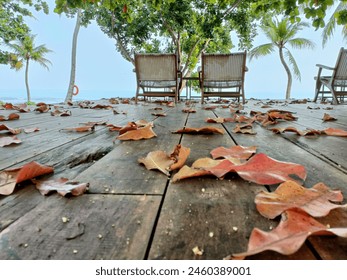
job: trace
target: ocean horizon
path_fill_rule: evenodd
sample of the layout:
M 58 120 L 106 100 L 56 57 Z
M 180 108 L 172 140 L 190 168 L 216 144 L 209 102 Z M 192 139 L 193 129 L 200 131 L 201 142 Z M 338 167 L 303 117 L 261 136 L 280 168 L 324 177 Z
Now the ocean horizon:
M 135 89 L 128 89 L 106 90 L 80 90 L 78 96 L 73 96 L 73 101 L 94 100 L 106 99 L 113 98 L 130 98 L 135 97 L 136 92 Z M 31 101 L 36 103 L 41 102 L 55 104 L 64 102 L 66 95 L 66 90 L 44 89 L 37 90 L 33 89 L 31 92 Z M 0 101 L 7 103 L 19 104 L 23 103 L 27 101 L 27 95 L 26 90 L 16 90 L 12 89 L 6 90 L 0 89 Z M 266 92 L 266 93 L 246 94 L 246 98 L 248 99 L 252 98 L 257 99 L 268 99 L 283 100 L 283 93 L 273 93 Z M 295 99 L 299 99 L 310 98 L 310 96 L 305 96 L 301 95 L 293 95 L 292 98 Z M 192 96 L 199 97 L 200 93 L 196 92 L 192 92 Z M 186 95 L 185 88 L 180 95 L 184 98 Z

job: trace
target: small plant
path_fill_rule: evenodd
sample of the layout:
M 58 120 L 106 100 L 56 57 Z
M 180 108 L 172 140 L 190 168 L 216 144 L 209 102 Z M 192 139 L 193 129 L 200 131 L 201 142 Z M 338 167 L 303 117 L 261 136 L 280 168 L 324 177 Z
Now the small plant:
M 28 101 L 26 102 L 25 103 L 25 104 L 30 105 L 36 105 L 36 103 L 32 101 Z
M 0 106 L 5 104 L 6 103 L 0 100 Z

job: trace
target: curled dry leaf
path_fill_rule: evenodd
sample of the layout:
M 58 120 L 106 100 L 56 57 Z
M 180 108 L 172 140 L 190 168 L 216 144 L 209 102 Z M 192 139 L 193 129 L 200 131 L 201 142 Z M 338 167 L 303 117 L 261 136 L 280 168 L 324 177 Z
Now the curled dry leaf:
M 276 191 L 271 193 L 263 191 L 257 194 L 255 201 L 257 209 L 260 213 L 262 215 L 268 218 L 272 219 L 281 214 L 285 211 L 291 208 L 298 208 L 304 211 L 314 217 L 322 217 L 328 215 L 331 210 L 342 207 L 346 207 L 347 206 L 330 203 L 333 202 L 343 202 L 343 196 L 341 191 L 333 190 L 329 189 L 325 184 L 319 183 L 309 189 L 305 188 L 293 181 L 286 181 L 279 186 Z
M 220 117 L 216 118 L 209 118 L 205 119 L 205 122 L 210 123 L 223 123 L 225 122 L 224 118 Z
M 193 108 L 185 108 L 181 110 L 183 111 L 181 112 L 188 113 L 196 113 L 196 110 Z
M 347 137 L 347 131 L 340 129 L 332 128 L 328 128 L 320 131 L 322 132 L 320 133 L 331 136 L 336 136 Z
M 38 103 L 36 108 L 33 110 L 41 113 L 45 113 L 49 111 L 50 107 L 50 106 L 46 104 L 41 102 L 42 103 Z
M 16 113 L 12 113 L 10 114 L 6 117 L 2 115 L 0 115 L 0 121 L 5 121 L 16 120 L 20 118 L 20 116 Z
M 137 128 L 139 129 L 133 130 L 127 131 L 127 132 L 123 134 L 116 137 L 116 139 L 123 140 L 134 140 L 149 139 L 157 136 L 152 129 L 152 125 L 150 124 L 146 125 L 148 126 Z
M 276 134 L 278 134 L 286 132 L 293 132 L 297 134 L 298 135 L 303 136 L 316 135 L 320 135 L 322 131 L 313 129 L 308 129 L 301 131 L 303 130 L 298 130 L 297 128 L 293 127 L 278 128 L 274 127 L 276 128 L 272 128 L 268 129 L 270 130 Z
M 2 124 L 0 124 L 0 131 L 5 130 L 6 130 L 12 134 L 16 135 L 17 133 L 18 135 L 21 131 L 21 130 L 19 127 L 18 129 L 14 129 L 6 125 Z
M 256 133 L 257 132 L 253 131 L 253 127 L 252 124 L 248 123 L 243 125 L 238 125 L 238 123 L 235 127 L 235 128 L 231 131 L 235 133 L 239 133 L 246 134 L 255 135 Z
M 40 131 L 40 129 L 36 127 L 32 128 L 28 128 L 24 129 L 24 132 L 28 134 L 29 133 Z
M 212 174 L 209 171 L 201 169 L 192 168 L 185 165 L 173 176 L 172 181 L 173 183 L 183 179 L 208 175 Z
M 0 195 L 9 195 L 14 191 L 16 184 L 43 175 L 49 174 L 53 172 L 53 168 L 49 166 L 45 166 L 33 161 L 18 168 L 10 169 L 5 170 L 0 172 Z
M 67 116 L 71 116 L 71 114 L 72 114 L 70 110 L 67 110 L 61 111 L 57 109 L 56 110 L 51 112 L 51 115 L 54 116 L 60 116 L 62 117 Z
M 211 151 L 211 155 L 213 159 L 222 158 L 235 158 L 247 160 L 249 158 L 255 153 L 256 153 L 256 146 L 246 147 L 239 145 L 235 146 L 231 146 L 230 148 L 220 147 L 217 148 Z
M 282 218 L 278 226 L 273 230 L 268 233 L 256 228 L 252 231 L 248 245 L 248 248 L 246 252 L 235 254 L 227 258 L 231 259 L 235 258 L 239 259 L 268 250 L 275 251 L 284 255 L 289 255 L 298 251 L 308 237 L 312 235 L 336 235 L 347 239 L 347 228 L 330 228 L 320 223 L 304 212 L 297 209 L 291 209 L 282 214 Z
M 152 113 L 153 116 L 162 117 L 166 117 L 166 114 L 164 113 Z
M 72 182 L 68 180 L 70 179 L 64 178 L 57 178 L 59 179 L 49 180 L 35 180 L 36 187 L 42 195 L 46 195 L 54 191 L 55 191 L 64 197 L 66 194 L 70 194 L 74 196 L 79 196 L 83 194 L 87 191 L 89 184 L 87 183 Z
M 187 134 L 214 134 L 212 133 L 220 134 L 224 134 L 224 130 L 220 128 L 210 126 L 206 126 L 208 127 L 194 128 L 186 127 L 173 132 L 171 133 L 180 134 L 178 133 Z
M 98 104 L 94 106 L 89 107 L 91 108 L 89 109 L 112 109 L 114 108 L 110 105 L 106 105 Z
M 107 125 L 107 121 L 101 121 L 97 122 L 92 122 L 80 123 L 85 125 L 87 126 L 91 126 L 102 125 Z
M 64 131 L 77 132 L 84 132 L 93 131 L 95 130 L 95 126 L 83 126 L 79 127 L 68 128 L 60 129 Z
M 0 137 L 0 147 L 8 146 L 9 145 L 14 144 L 18 144 L 22 142 L 22 141 L 15 136 L 3 136 L 5 137 Z
M 175 161 L 163 151 L 154 151 L 147 154 L 146 158 L 141 158 L 137 161 L 145 165 L 145 166 L 148 170 L 155 169 L 156 169 L 168 176 L 170 175 L 169 170 L 170 167 Z
M 324 122 L 329 121 L 336 121 L 337 119 L 326 113 L 324 113 L 324 115 L 322 119 Z
M 170 158 L 174 160 L 174 163 L 170 166 L 170 170 L 174 170 L 179 169 L 184 165 L 190 153 L 190 148 L 187 148 L 179 144 L 177 144 L 173 152 L 170 154 Z

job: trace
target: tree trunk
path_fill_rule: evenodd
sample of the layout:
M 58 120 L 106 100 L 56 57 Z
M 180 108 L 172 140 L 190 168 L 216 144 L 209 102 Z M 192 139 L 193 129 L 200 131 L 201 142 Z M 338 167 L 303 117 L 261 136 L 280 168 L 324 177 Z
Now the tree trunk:
M 70 102 L 72 101 L 73 93 L 75 82 L 76 62 L 76 61 L 77 39 L 79 30 L 80 29 L 81 19 L 81 11 L 82 10 L 78 9 L 76 23 L 73 35 L 72 47 L 71 62 L 70 83 L 69 81 L 68 91 L 65 99 L 65 103 Z
M 283 47 L 280 47 L 279 49 L 279 53 L 281 62 L 285 69 L 287 74 L 288 79 L 287 86 L 286 95 L 286 99 L 290 99 L 291 92 L 292 80 L 292 76 L 289 68 L 284 59 L 283 52 Z
M 28 80 L 28 76 L 29 62 L 29 58 L 27 58 L 26 65 L 25 75 L 25 79 L 27 94 L 27 102 L 30 102 L 31 100 L 29 85 Z

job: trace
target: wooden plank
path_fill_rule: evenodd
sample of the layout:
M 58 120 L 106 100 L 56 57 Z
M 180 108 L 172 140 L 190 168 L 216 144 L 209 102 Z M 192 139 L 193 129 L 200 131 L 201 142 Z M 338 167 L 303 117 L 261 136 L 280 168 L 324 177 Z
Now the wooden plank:
M 246 251 L 249 236 L 254 226 L 267 230 L 276 225 L 277 221 L 271 221 L 263 217 L 256 211 L 254 201 L 255 194 L 266 189 L 262 186 L 248 183 L 232 175 L 223 180 L 209 177 L 186 179 L 174 184 L 170 182 L 165 198 L 149 255 L 149 259 L 221 259 L 232 253 Z M 193 161 L 202 157 L 210 157 L 210 151 L 219 146 L 231 146 L 235 144 L 226 133 L 225 135 L 183 135 L 181 145 L 190 147 L 192 151 L 188 165 Z M 189 114 L 187 126 L 196 127 L 206 126 L 205 118 L 214 116 L 212 112 L 198 108 L 196 114 Z M 312 253 L 305 247 L 293 258 L 314 259 Z M 265 253 L 260 257 L 272 259 L 284 259 L 289 258 L 277 254 Z M 205 252 L 200 256 L 194 255 L 192 249 L 197 246 Z M 221 127 L 220 123 L 210 125 Z
M 146 251 L 148 242 L 161 198 L 154 196 L 132 196 L 110 195 L 85 195 L 70 199 L 52 195 L 41 199 L 41 203 L 36 207 L 0 233 L 0 259 L 23 259 L 27 260 L 36 259 L 143 259 Z M 69 222 L 63 224 L 62 217 L 69 217 Z
M 99 161 L 76 177 L 77 180 L 87 180 L 90 184 L 90 193 L 103 193 L 107 190 L 115 193 L 128 194 L 163 194 L 168 179 L 166 175 L 158 171 L 149 171 L 142 165 L 138 164 L 138 159 L 145 156 L 150 152 L 156 150 L 163 150 L 170 153 L 179 142 L 180 135 L 171 135 L 170 130 L 177 125 L 183 126 L 185 122 L 185 115 L 182 115 L 176 107 L 168 111 L 166 117 L 155 118 L 153 130 L 158 136 L 150 139 L 135 141 L 124 141 L 116 140 L 114 149 Z M 151 111 L 146 111 L 147 121 L 151 115 Z

